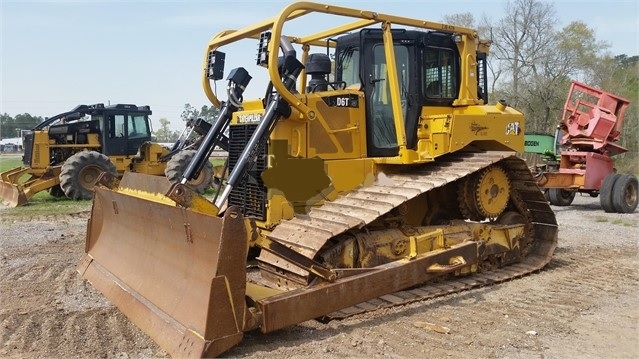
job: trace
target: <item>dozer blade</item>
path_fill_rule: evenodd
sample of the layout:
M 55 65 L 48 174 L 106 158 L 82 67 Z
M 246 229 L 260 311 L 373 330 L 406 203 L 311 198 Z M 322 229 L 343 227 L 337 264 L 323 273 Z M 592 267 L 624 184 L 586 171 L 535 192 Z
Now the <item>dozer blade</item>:
M 228 209 L 222 218 L 198 213 L 177 206 L 143 198 L 123 188 L 123 183 L 143 183 L 142 179 L 148 179 L 147 185 L 155 188 L 153 176 L 132 174 L 135 178 L 123 179 L 118 189 L 96 187 L 86 241 L 86 255 L 77 267 L 78 272 L 120 309 L 127 317 L 145 332 L 173 357 L 215 357 L 241 341 L 245 310 L 246 268 L 247 242 L 244 220 L 239 210 L 234 207 Z
M 4 181 L 0 181 L 0 197 L 2 202 L 6 205 L 10 207 L 15 207 L 20 206 L 26 204 L 28 200 L 24 192 L 17 185 Z
M 6 206 L 15 207 L 23 205 L 27 203 L 28 199 L 22 187 L 19 183 L 19 178 L 27 171 L 21 167 L 17 167 L 0 173 L 0 199 Z

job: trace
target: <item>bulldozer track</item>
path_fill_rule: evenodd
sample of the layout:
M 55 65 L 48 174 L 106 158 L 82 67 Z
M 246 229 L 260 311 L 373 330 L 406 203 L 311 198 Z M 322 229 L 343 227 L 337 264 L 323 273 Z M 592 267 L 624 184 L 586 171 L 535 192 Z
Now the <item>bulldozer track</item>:
M 557 243 L 557 224 L 552 210 L 539 190 L 525 162 L 509 152 L 456 153 L 436 163 L 424 165 L 405 173 L 387 175 L 389 182 L 380 181 L 374 185 L 355 190 L 321 207 L 312 209 L 307 216 L 300 216 L 284 222 L 274 229 L 269 237 L 312 259 L 328 240 L 349 230 L 363 227 L 408 200 L 428 191 L 445 185 L 477 171 L 499 162 L 507 168 L 516 207 L 526 214 L 531 227 L 529 233 L 532 239 L 527 255 L 520 263 L 468 276 L 453 278 L 441 283 L 432 283 L 387 295 L 329 314 L 326 319 L 339 319 L 372 310 L 424 300 L 511 280 L 539 270 L 549 263 Z M 295 279 L 309 274 L 305 271 L 269 253 L 263 253 L 259 259 L 264 279 L 277 286 L 290 286 Z M 297 285 L 305 284 L 298 280 Z
M 321 321 L 326 321 L 338 319 L 343 319 L 355 315 L 367 312 L 400 305 L 404 305 L 419 301 L 432 299 L 456 293 L 499 283 L 521 277 L 539 270 L 535 265 L 516 264 L 503 269 L 499 269 L 486 273 L 482 273 L 434 284 L 429 284 L 414 288 L 389 294 L 345 309 L 328 314 L 325 318 L 321 318 Z

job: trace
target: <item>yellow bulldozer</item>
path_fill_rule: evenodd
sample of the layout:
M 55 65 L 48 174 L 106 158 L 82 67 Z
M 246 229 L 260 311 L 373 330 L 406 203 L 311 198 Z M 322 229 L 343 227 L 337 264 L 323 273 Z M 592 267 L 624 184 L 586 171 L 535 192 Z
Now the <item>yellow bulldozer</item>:
M 211 125 L 202 119 L 188 120 L 183 132 L 170 149 L 151 141 L 150 107 L 125 104 L 106 105 L 99 103 L 91 105 L 79 105 L 69 111 L 52 116 L 39 124 L 24 136 L 24 153 L 21 166 L 0 173 L 0 199 L 9 206 L 14 207 L 26 204 L 36 193 L 47 190 L 54 197 L 66 197 L 77 200 L 92 198 L 94 185 L 100 173 L 107 172 L 115 176 L 120 176 L 127 171 L 163 176 L 174 182 L 178 181 L 193 157 L 199 143 Z M 220 177 L 222 168 L 215 168 L 209 163 L 203 166 L 197 177 L 189 181 L 189 185 L 201 194 L 210 186 L 215 174 Z M 219 144 L 225 145 L 225 136 Z
M 384 305 L 400 304 L 515 278 L 539 270 L 550 261 L 557 243 L 557 220 L 524 161 L 515 155 L 523 150 L 524 116 L 504 102 L 487 105 L 486 57 L 490 43 L 480 40 L 475 29 L 331 5 L 303 2 L 287 5 L 277 16 L 238 30 L 222 31 L 207 44 L 202 76 L 205 94 L 221 112 L 180 182 L 167 186 L 155 177 L 129 172 L 120 180 L 104 174 L 96 187 L 86 241 L 86 253 L 76 270 L 173 357 L 216 357 L 241 342 L 244 332 L 258 330 L 267 333 L 311 319 L 335 319 Z M 212 202 L 184 186 L 227 124 L 229 137 L 229 174 L 225 188 Z M 219 99 L 211 82 L 223 79 L 225 57 L 223 47 L 243 40 L 258 41 L 257 69 L 269 72 L 264 98 L 252 100 L 242 98 L 253 77 L 242 66 L 231 70 L 226 78 L 226 102 Z M 343 23 L 306 34 L 287 32 L 293 19 L 298 26 Z

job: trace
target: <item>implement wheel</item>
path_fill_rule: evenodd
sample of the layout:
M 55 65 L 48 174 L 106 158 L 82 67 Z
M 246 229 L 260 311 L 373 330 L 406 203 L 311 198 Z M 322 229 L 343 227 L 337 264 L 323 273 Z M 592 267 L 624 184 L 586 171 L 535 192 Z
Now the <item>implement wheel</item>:
M 616 212 L 621 213 L 633 213 L 637 207 L 638 201 L 637 190 L 638 192 L 638 181 L 635 176 L 627 174 L 628 175 L 621 175 L 614 184 L 612 192 L 612 203 Z
M 572 191 L 559 188 L 550 188 L 547 193 L 547 197 L 549 201 L 552 205 L 559 206 L 569 206 L 573 202 L 576 192 L 577 191 Z
M 613 192 L 613 188 L 615 184 L 621 176 L 620 174 L 613 173 L 605 176 L 600 189 L 600 203 L 603 210 L 608 213 L 616 212 L 612 201 Z
M 61 169 L 60 178 L 60 186 L 68 198 L 79 200 L 91 199 L 93 194 L 93 188 L 99 176 L 103 172 L 108 172 L 117 177 L 117 171 L 115 166 L 106 155 L 93 151 L 84 151 L 75 154 L 67 159 Z
M 168 162 L 165 169 L 165 175 L 170 182 L 176 183 L 181 181 L 184 172 L 193 158 L 196 152 L 192 150 L 184 150 L 174 155 Z M 207 160 L 204 166 L 197 177 L 186 184 L 198 193 L 202 194 L 211 186 L 213 177 L 213 166 L 211 162 Z

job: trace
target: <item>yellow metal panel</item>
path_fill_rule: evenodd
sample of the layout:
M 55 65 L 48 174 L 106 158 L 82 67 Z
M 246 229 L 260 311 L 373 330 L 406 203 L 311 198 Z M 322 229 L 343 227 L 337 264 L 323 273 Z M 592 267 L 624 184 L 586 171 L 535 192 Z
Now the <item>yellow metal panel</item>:
M 461 40 L 458 44 L 460 55 L 460 62 L 462 77 L 461 75 L 460 88 L 458 99 L 454 101 L 453 106 L 468 105 L 480 104 L 477 93 L 478 82 L 477 75 L 477 61 L 476 59 L 477 43 L 472 39 L 477 37 L 475 35 L 471 38 L 467 35 L 460 35 Z
M 94 133 L 90 133 L 88 134 L 87 135 L 87 141 L 89 146 L 86 147 L 97 147 L 101 146 L 99 135 L 100 134 Z
M 451 128 L 451 132 L 449 152 L 453 152 L 472 144 L 483 150 L 510 150 L 518 152 L 523 152 L 524 138 L 524 119 L 522 114 L 511 108 L 507 108 L 503 111 L 495 112 L 495 106 L 470 106 L 461 111 L 456 111 L 450 123 Z
M 131 170 L 131 171 L 153 175 L 157 175 L 164 176 L 164 171 L 167 163 L 159 160 L 170 152 L 162 146 L 156 143 L 146 142 L 140 148 L 139 153 L 139 157 L 130 158 L 126 157 L 120 159 L 120 165 L 115 167 L 117 167 L 119 171 Z
M 295 121 L 282 121 L 276 127 L 270 137 L 271 140 L 288 140 L 288 152 L 291 157 L 300 158 L 307 158 L 307 125 L 305 122 Z
M 371 159 L 356 159 L 354 160 L 346 160 L 326 161 L 325 164 L 329 177 L 332 179 L 333 185 L 338 193 L 352 190 L 365 182 L 369 176 L 374 175 L 375 170 L 374 161 Z
M 34 148 L 31 161 L 31 169 L 44 169 L 49 166 L 49 145 L 50 147 L 48 132 L 46 131 L 34 131 Z
M 257 223 L 260 228 L 272 228 L 282 220 L 290 219 L 294 217 L 295 212 L 293 207 L 279 191 L 269 190 L 267 205 L 267 214 L 266 221 L 263 222 L 259 221 Z
M 338 194 L 347 192 L 365 183 L 372 183 L 375 179 L 375 173 L 376 167 L 373 159 L 354 159 L 350 160 L 328 160 L 324 162 L 326 172 L 332 183 L 331 192 L 324 193 L 323 195 L 326 200 L 334 200 Z M 262 228 L 271 228 L 278 224 L 281 220 L 293 218 L 295 210 L 292 204 L 288 202 L 283 193 L 277 189 L 271 188 L 268 193 L 267 212 L 267 217 L 265 222 L 257 222 L 257 225 Z M 321 203 L 309 203 L 301 205 L 318 205 Z
M 316 95 L 308 95 L 308 102 L 309 106 L 317 109 L 315 118 L 309 121 L 308 134 L 309 141 L 308 146 L 308 156 L 313 157 L 317 156 L 326 159 L 360 158 L 365 152 L 362 141 L 365 137 L 365 107 L 363 93 L 358 91 L 350 90 L 332 91 L 322 93 L 322 97 L 358 96 L 358 107 L 328 106 L 322 98 Z
M 435 133 L 434 135 L 433 133 L 432 147 L 431 152 L 433 157 L 437 157 L 438 156 L 446 153 L 446 149 L 448 148 L 449 144 L 448 139 L 449 137 L 447 133 Z

